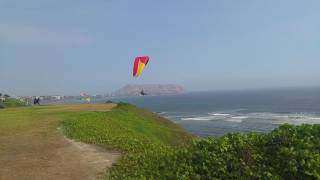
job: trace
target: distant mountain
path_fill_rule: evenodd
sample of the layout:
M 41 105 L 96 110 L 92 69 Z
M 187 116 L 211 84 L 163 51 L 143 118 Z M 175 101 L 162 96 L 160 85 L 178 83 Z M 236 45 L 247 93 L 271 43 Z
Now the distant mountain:
M 127 85 L 123 87 L 111 94 L 113 96 L 139 96 L 141 93 L 142 90 L 146 95 L 167 95 L 180 94 L 184 92 L 184 88 L 178 85 L 174 84 L 142 84 L 138 85 Z

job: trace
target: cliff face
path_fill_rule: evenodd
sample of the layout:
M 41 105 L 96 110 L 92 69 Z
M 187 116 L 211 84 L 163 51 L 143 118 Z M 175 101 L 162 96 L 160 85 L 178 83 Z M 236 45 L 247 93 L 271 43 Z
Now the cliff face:
M 139 85 L 127 85 L 118 90 L 113 93 L 112 92 L 112 96 L 136 96 L 140 95 L 140 94 L 143 89 L 143 92 L 147 95 L 164 95 L 179 94 L 184 92 L 184 90 L 181 86 L 173 84 L 143 84 Z

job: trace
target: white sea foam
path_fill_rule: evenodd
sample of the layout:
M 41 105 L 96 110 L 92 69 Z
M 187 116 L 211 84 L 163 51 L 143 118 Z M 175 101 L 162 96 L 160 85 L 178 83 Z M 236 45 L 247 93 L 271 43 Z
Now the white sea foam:
M 235 116 L 230 118 L 234 119 L 246 119 L 250 117 L 247 116 Z
M 224 113 L 208 113 L 209 115 L 216 116 L 230 116 L 230 114 Z
M 297 125 L 305 123 L 312 124 L 320 124 L 320 115 L 311 114 L 303 113 L 285 113 L 287 114 L 281 113 L 260 112 L 252 113 L 241 113 L 237 112 L 231 113 L 231 111 L 228 111 L 228 113 L 222 112 L 215 112 L 207 113 L 208 116 L 203 116 L 189 115 L 179 116 L 179 119 L 188 121 L 223 121 L 239 123 L 246 121 L 257 122 L 265 123 L 278 124 L 282 124 L 286 123 L 293 124 Z
M 232 122 L 240 123 L 243 122 L 243 119 L 239 118 L 228 118 L 230 119 L 225 119 L 225 121 Z
M 164 115 L 168 113 L 166 112 L 157 112 L 157 114 L 162 115 Z
M 310 124 L 319 124 L 320 122 L 320 117 L 310 114 L 287 114 L 285 115 L 280 116 L 276 115 L 274 117 L 276 118 L 271 122 L 274 124 L 285 124 L 283 123 L 293 124 L 297 125 L 305 123 Z
M 200 121 L 206 121 L 213 120 L 213 117 L 211 116 L 206 116 L 204 117 L 199 117 L 185 118 L 181 118 L 181 120 L 185 120 L 185 121 L 189 120 Z

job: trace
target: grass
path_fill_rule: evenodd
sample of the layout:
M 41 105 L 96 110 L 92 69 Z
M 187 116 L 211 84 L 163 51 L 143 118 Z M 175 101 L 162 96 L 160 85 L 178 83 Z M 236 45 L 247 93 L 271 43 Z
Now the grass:
M 51 148 L 61 146 L 61 133 L 57 129 L 62 126 L 63 132 L 70 138 L 91 144 L 96 144 L 107 149 L 120 151 L 122 154 L 122 159 L 114 165 L 111 171 L 110 179 L 127 179 L 128 174 L 140 173 L 142 169 L 138 166 L 146 159 L 141 157 L 151 158 L 153 156 L 157 157 L 163 151 L 167 152 L 180 147 L 188 143 L 193 136 L 172 122 L 161 117 L 156 114 L 148 112 L 128 104 L 85 104 L 81 105 L 32 106 L 0 109 L 0 149 L 0 165 L 2 157 L 11 159 L 15 163 L 4 162 L 9 170 L 15 170 L 20 163 L 29 161 L 32 167 L 38 168 L 36 163 L 37 159 L 45 159 L 50 157 L 49 152 Z M 16 174 L 25 172 L 22 167 Z M 15 152 L 22 153 L 18 157 Z M 19 160 L 23 153 L 24 159 Z M 40 160 L 44 164 L 47 162 Z M 139 175 L 133 177 L 139 177 Z
M 26 177 L 29 179 L 82 179 L 91 179 L 88 177 L 95 176 L 95 171 L 101 171 L 94 168 L 95 164 L 90 164 L 82 159 L 87 155 L 82 155 L 81 151 L 76 147 L 66 141 L 61 130 L 62 121 L 63 121 L 61 114 L 100 111 L 103 113 L 110 110 L 115 106 L 111 104 L 93 105 L 70 105 L 48 106 L 34 106 L 0 109 L 0 162 L 1 166 L 0 171 L 0 179 L 22 179 Z
M 4 102 L 0 101 L 0 108 L 5 108 L 18 107 L 22 107 L 27 105 L 23 102 L 17 99 L 13 98 L 6 98 L 6 100 Z
M 151 161 L 144 161 L 150 158 L 154 160 L 160 158 L 168 153 L 180 148 L 190 143 L 193 136 L 172 122 L 157 115 L 143 110 L 128 104 L 120 104 L 109 112 L 96 112 L 66 113 L 62 114 L 64 131 L 68 137 L 88 143 L 101 145 L 107 148 L 115 149 L 123 153 L 123 156 L 121 160 L 115 164 L 111 170 L 109 178 L 112 179 L 140 179 L 146 178 L 149 171 L 158 172 L 152 167 L 156 168 L 155 164 L 144 164 L 144 162 L 153 162 Z
M 125 152 L 135 152 L 142 151 L 160 146 L 170 146 L 181 145 L 190 140 L 191 135 L 173 123 L 163 118 L 152 113 L 147 112 L 134 106 L 126 104 L 120 104 L 111 111 L 109 112 L 96 112 L 64 113 L 62 116 L 64 120 L 63 123 L 64 131 L 68 137 L 89 143 L 98 144 Z
M 70 105 L 48 106 L 34 106 L 0 109 L 0 162 L 1 166 L 0 171 L 0 179 L 23 179 L 27 177 L 29 179 L 90 179 L 101 173 L 101 168 L 96 168 L 97 163 L 92 164 L 91 161 L 96 162 L 95 157 L 91 158 L 90 154 L 92 150 L 80 148 L 66 140 L 61 130 L 63 120 L 62 115 L 70 113 L 77 114 L 77 113 L 98 111 L 104 113 L 111 110 L 115 105 L 110 104 L 92 105 L 85 104 L 81 105 Z M 109 164 L 115 160 L 111 157 L 104 157 L 111 161 L 105 163 Z M 110 156 L 114 153 L 107 152 L 100 152 Z
M 119 105 L 109 104 L 92 105 L 88 104 L 82 105 L 36 106 L 31 107 L 9 108 L 0 111 L 0 153 L 18 161 L 24 158 L 18 158 L 13 152 L 17 151 L 28 152 L 38 151 L 35 153 L 30 153 L 25 156 L 31 160 L 41 155 L 41 149 L 59 145 L 53 145 L 60 135 L 57 128 L 63 126 L 63 131 L 68 137 L 91 144 L 96 144 L 122 153 L 122 157 L 111 169 L 107 178 L 112 179 L 235 179 L 239 178 L 246 179 L 320 179 L 320 125 L 306 125 L 298 126 L 284 125 L 266 134 L 258 134 L 254 133 L 244 134 L 235 133 L 226 135 L 220 138 L 198 139 L 194 137 L 175 124 L 153 113 L 148 112 L 131 105 L 120 103 Z M 19 163 L 14 162 L 11 166 L 15 166 Z M 48 153 L 44 157 L 52 157 Z
M 65 131 L 69 137 L 74 138 L 89 143 L 99 144 L 108 147 L 110 146 L 123 152 L 123 158 L 112 167 L 109 178 L 114 179 L 236 179 L 320 179 L 320 125 L 305 125 L 299 126 L 283 125 L 269 133 L 263 134 L 251 133 L 247 134 L 231 133 L 219 138 L 200 139 L 195 139 L 191 142 L 192 136 L 169 121 L 130 105 L 124 104 L 120 104 L 110 112 L 104 113 L 98 113 L 88 112 L 77 114 L 64 114 L 64 123 Z

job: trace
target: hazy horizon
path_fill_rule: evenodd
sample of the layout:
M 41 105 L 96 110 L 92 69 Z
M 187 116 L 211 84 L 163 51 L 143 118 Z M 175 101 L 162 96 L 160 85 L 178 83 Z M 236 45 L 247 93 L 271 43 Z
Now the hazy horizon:
M 278 92 L 285 91 L 289 92 L 291 91 L 295 91 L 316 90 L 320 90 L 320 86 L 285 86 L 281 87 L 269 87 L 249 88 L 238 88 L 230 89 L 216 89 L 196 90 L 190 90 L 183 87 L 185 91 L 181 94 L 191 94 L 197 93 L 195 94 L 204 93 L 234 93 L 255 92 L 269 92 L 274 91 Z M 111 95 L 116 92 L 116 91 L 129 84 L 127 84 L 123 86 L 112 90 L 107 92 L 97 93 L 88 93 L 84 91 L 83 91 L 79 93 L 64 93 L 56 94 L 58 93 L 50 94 L 51 93 L 45 94 L 47 93 L 39 94 L 15 94 L 9 93 L 6 91 L 1 91 L 0 89 L 0 93 L 5 94 L 16 96 L 26 96 L 24 97 L 31 96 L 81 96 L 81 93 L 84 93 L 90 96 L 102 95 L 111 96 L 109 95 L 113 96 L 115 95 Z M 168 96 L 166 95 L 159 95 L 162 96 Z M 138 84 L 141 85 L 143 84 Z M 123 96 L 118 96 L 121 97 Z
M 32 0 L 23 2 L 15 0 L 0 0 L 0 92 L 16 95 L 75 95 L 84 92 L 91 94 L 104 94 L 109 93 L 127 84 L 147 84 L 170 83 L 182 85 L 189 91 L 203 91 L 228 90 L 320 86 L 319 56 L 320 40 L 320 13 L 318 9 L 320 1 L 312 0 L 308 1 L 288 0 L 279 1 L 273 0 L 267 2 L 246 0 L 242 1 L 206 0 L 200 2 L 188 1 L 181 3 L 177 1 L 151 1 L 143 0 L 131 1 L 127 0 L 117 1 L 62 1 Z M 133 58 L 139 55 L 150 55 L 150 61 L 141 78 L 136 79 L 132 77 Z

